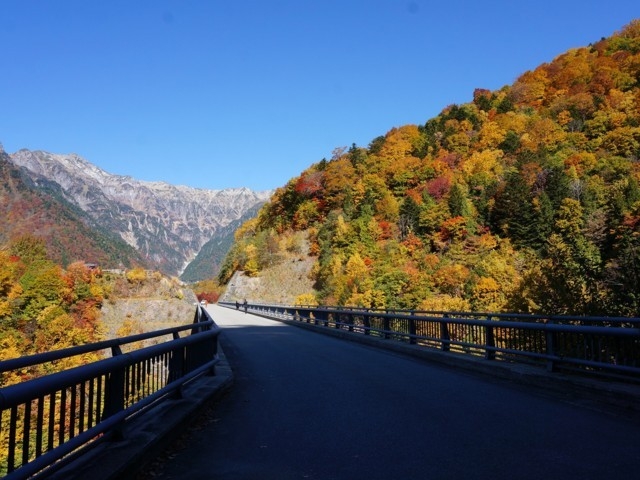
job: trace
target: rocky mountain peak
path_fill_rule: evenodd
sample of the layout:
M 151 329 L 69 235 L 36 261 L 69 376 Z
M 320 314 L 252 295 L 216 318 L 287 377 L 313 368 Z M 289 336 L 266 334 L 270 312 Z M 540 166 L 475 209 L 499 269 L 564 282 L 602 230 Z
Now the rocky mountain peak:
M 179 275 L 205 244 L 215 237 L 217 232 L 243 216 L 247 211 L 267 201 L 272 191 L 257 192 L 244 188 L 209 190 L 165 183 L 140 181 L 128 176 L 110 174 L 76 154 L 58 154 L 23 149 L 8 156 L 13 163 L 28 170 L 37 182 L 38 177 L 54 182 L 60 186 L 67 200 L 79 207 L 102 225 L 117 233 L 129 244 L 138 250 L 167 273 Z

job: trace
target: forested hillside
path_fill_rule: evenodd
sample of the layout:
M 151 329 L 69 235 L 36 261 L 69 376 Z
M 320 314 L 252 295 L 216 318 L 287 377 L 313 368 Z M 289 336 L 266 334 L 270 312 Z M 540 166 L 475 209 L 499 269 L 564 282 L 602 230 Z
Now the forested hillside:
M 83 262 L 74 262 L 64 268 L 49 259 L 43 240 L 28 234 L 0 247 L 0 361 L 7 359 L 75 346 L 110 338 L 120 337 L 192 322 L 196 296 L 176 279 L 166 277 L 159 272 L 151 272 L 141 268 L 135 268 L 122 273 L 105 272 L 99 267 Z M 46 373 L 76 365 L 98 358 L 98 354 L 90 354 L 16 372 L 0 375 L 0 387 Z
M 225 283 L 236 269 L 254 276 L 276 261 L 290 231 L 306 231 L 316 260 L 312 274 L 316 289 L 303 297 L 318 303 L 375 307 L 452 310 L 545 312 L 582 314 L 639 315 L 640 300 L 640 21 L 635 20 L 615 35 L 583 48 L 573 49 L 522 75 L 513 84 L 494 91 L 476 89 L 471 103 L 450 106 L 422 125 L 404 125 L 372 140 L 368 146 L 335 149 L 332 159 L 319 161 L 281 187 L 254 220 L 247 221 L 236 234 L 236 241 L 218 278 Z
M 43 240 L 30 236 L 24 236 L 0 248 L 0 325 L 0 360 L 8 359 L 83 344 L 102 339 L 102 330 L 99 318 L 99 309 L 106 294 L 99 280 L 100 270 L 90 268 L 83 262 L 73 263 L 64 268 L 48 259 Z M 46 373 L 39 368 L 33 368 L 0 376 L 0 387 Z M 46 367 L 49 371 L 71 367 L 96 356 L 88 355 L 60 361 Z
M 0 361 L 89 343 L 105 339 L 125 336 L 187 323 L 193 319 L 195 297 L 191 291 L 183 291 L 181 283 L 176 279 L 170 279 L 157 272 L 150 272 L 141 268 L 132 269 L 123 274 L 105 273 L 98 267 L 75 261 L 64 268 L 49 259 L 42 239 L 27 235 L 0 247 Z M 106 352 L 95 352 L 76 356 L 0 374 L 0 388 L 102 359 Z M 10 428 L 16 428 L 16 438 L 22 438 L 23 422 L 11 423 L 11 417 L 8 413 L 1 417 L 0 428 L 0 476 L 6 473 L 6 461 L 9 450 Z M 74 395 L 58 399 L 67 411 L 73 410 Z M 149 340 L 133 344 L 134 349 L 155 342 Z M 44 414 L 44 425 L 47 426 L 48 409 Z M 123 347 L 125 352 L 129 349 L 128 345 Z

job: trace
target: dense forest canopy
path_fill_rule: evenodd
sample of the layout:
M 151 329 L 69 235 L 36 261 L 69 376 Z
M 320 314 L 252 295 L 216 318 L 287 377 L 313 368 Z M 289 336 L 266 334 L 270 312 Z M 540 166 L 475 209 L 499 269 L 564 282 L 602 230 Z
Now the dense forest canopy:
M 638 315 L 640 301 L 640 23 L 636 19 L 619 32 L 588 47 L 573 49 L 521 76 L 513 84 L 494 91 L 477 88 L 470 103 L 450 106 L 424 124 L 400 126 L 375 139 L 366 147 L 336 148 L 331 159 L 317 162 L 278 190 L 256 218 L 245 223 L 236 233 L 236 241 L 218 278 L 225 283 L 236 269 L 254 275 L 277 259 L 283 236 L 292 231 L 307 231 L 316 262 L 312 275 L 317 288 L 303 299 L 324 304 L 439 310 L 511 311 L 581 314 Z

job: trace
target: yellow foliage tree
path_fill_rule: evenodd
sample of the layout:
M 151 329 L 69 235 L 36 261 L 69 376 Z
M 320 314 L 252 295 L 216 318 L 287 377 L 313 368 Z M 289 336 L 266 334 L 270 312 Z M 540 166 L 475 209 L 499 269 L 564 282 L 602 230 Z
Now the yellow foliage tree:
M 549 118 L 538 118 L 531 119 L 526 133 L 522 135 L 522 147 L 533 152 L 537 151 L 541 146 L 551 150 L 555 149 L 561 141 L 565 140 L 567 133 L 555 122 Z
M 443 312 L 467 312 L 472 309 L 468 300 L 459 297 L 446 294 L 439 294 L 426 298 L 420 303 L 419 308 L 421 310 Z
M 523 134 L 527 129 L 529 117 L 522 113 L 510 112 L 505 113 L 497 115 L 494 120 L 502 129 L 506 131 L 510 131 L 514 132 L 519 135 Z
M 14 334 L 5 334 L 0 336 L 0 362 L 6 360 L 21 357 L 23 353 L 23 348 Z M 2 387 L 18 383 L 22 380 L 20 371 L 10 371 L 0 375 L 0 387 Z
M 330 204 L 337 207 L 342 205 L 347 196 L 351 195 L 353 189 L 355 174 L 355 169 L 348 158 L 343 157 L 329 163 L 326 168 L 324 184 L 325 186 L 325 196 Z
M 137 267 L 126 272 L 126 276 L 127 280 L 131 283 L 139 285 L 143 283 L 147 278 L 147 273 L 145 269 Z
M 298 295 L 294 301 L 295 305 L 300 305 L 317 306 L 318 304 L 317 298 L 316 298 L 315 294 L 311 293 L 306 293 L 304 294 Z
M 423 140 L 417 125 L 406 125 L 401 127 L 392 129 L 386 134 L 384 143 L 380 150 L 379 155 L 392 161 L 392 163 L 400 160 L 405 157 L 410 155 L 413 150 L 420 147 Z
M 501 299 L 500 291 L 500 287 L 494 279 L 490 277 L 480 277 L 473 289 L 473 294 L 472 301 L 475 311 L 493 312 L 497 312 L 501 311 L 504 304 L 504 299 Z
M 249 276 L 256 276 L 259 270 L 258 255 L 258 251 L 256 245 L 250 244 L 245 247 L 246 260 L 244 264 L 244 270 L 245 274 Z
M 349 258 L 346 264 L 345 271 L 347 276 L 350 281 L 355 281 L 364 279 L 367 275 L 368 269 L 365 263 L 360 254 L 356 252 Z
M 468 179 L 475 175 L 481 175 L 489 179 L 498 179 L 504 174 L 504 167 L 501 161 L 504 154 L 502 150 L 483 149 L 485 150 L 474 151 L 471 155 L 462 165 L 462 169 Z
M 482 126 L 479 133 L 477 148 L 482 149 L 495 149 L 505 139 L 506 131 L 499 124 L 493 121 L 486 121 Z
M 355 287 L 353 288 L 351 296 L 346 300 L 346 305 L 368 308 L 384 308 L 385 304 L 385 297 L 384 292 L 380 291 L 381 290 L 369 289 L 359 293 Z
M 439 288 L 441 292 L 454 296 L 462 296 L 464 285 L 468 279 L 471 272 L 466 266 L 457 263 L 455 264 L 447 265 L 442 267 L 435 272 L 434 277 L 435 284 Z
M 550 83 L 547 72 L 544 68 L 537 68 L 536 70 L 526 72 L 520 76 L 512 88 L 512 94 L 514 99 L 518 102 L 534 107 L 540 107 L 544 101 L 546 89 Z
M 301 203 L 294 215 L 293 222 L 293 226 L 298 229 L 304 229 L 308 228 L 311 224 L 319 218 L 319 212 L 317 203 L 313 200 L 306 200 Z
M 259 221 L 260 215 L 259 217 L 248 220 L 245 222 L 235 231 L 234 236 L 235 241 L 237 242 L 245 238 L 252 237 L 256 232 L 257 226 Z M 266 209 L 261 209 L 260 214 L 267 211 Z

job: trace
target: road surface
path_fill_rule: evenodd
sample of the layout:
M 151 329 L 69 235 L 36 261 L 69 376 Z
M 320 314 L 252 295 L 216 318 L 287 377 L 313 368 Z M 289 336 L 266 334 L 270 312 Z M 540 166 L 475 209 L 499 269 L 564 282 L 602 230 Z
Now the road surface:
M 211 304 L 208 308 L 214 319 L 223 329 L 222 346 L 235 374 L 235 386 L 213 409 L 214 420 L 194 431 L 182 449 L 174 453 L 157 479 L 263 480 L 314 479 L 332 480 L 419 479 L 640 479 L 640 426 L 634 421 L 566 403 L 556 397 L 548 396 L 499 380 L 488 379 L 375 348 L 330 337 Z

